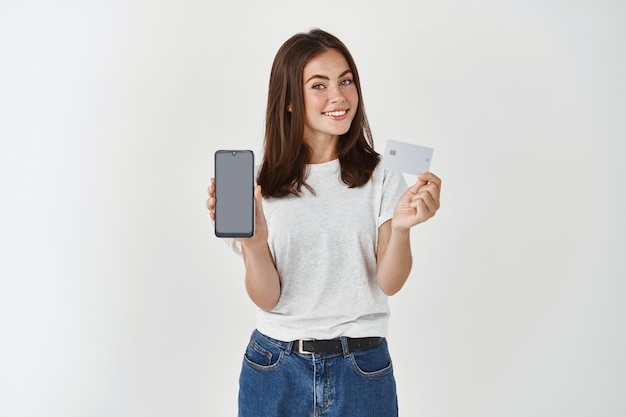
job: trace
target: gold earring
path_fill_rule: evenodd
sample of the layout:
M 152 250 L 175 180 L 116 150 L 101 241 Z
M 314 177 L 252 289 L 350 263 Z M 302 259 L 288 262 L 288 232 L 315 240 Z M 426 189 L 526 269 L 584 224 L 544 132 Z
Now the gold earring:
M 288 110 L 287 108 L 288 112 L 292 112 L 292 107 L 290 106 L 288 106 Z

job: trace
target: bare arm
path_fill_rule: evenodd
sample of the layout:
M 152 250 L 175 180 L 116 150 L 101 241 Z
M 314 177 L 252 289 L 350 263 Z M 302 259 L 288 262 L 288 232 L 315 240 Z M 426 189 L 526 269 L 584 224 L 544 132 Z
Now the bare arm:
M 248 294 L 252 301 L 260 308 L 268 311 L 273 309 L 277 304 L 280 297 L 280 280 L 268 244 L 268 234 L 267 225 L 263 209 L 261 191 L 261 187 L 257 185 L 254 190 L 255 198 L 255 232 L 253 237 L 240 240 L 242 247 L 246 276 L 245 281 Z
M 377 273 L 376 277 L 378 285 L 386 295 L 392 295 L 398 292 L 402 288 L 408 277 L 412 267 L 412 257 L 410 245 L 410 229 L 392 229 L 392 221 L 388 221 L 379 227 Z
M 255 232 L 253 237 L 246 239 L 237 239 L 241 246 L 246 271 L 245 278 L 246 290 L 251 300 L 260 308 L 269 311 L 275 307 L 280 297 L 280 281 L 267 241 L 268 236 L 267 225 L 263 210 L 260 186 L 256 186 L 254 191 L 255 203 Z M 213 221 L 215 217 L 215 186 L 213 178 L 208 189 L 209 198 L 206 203 Z
M 376 277 L 378 285 L 385 294 L 392 295 L 398 292 L 404 285 L 411 271 L 412 265 L 412 257 L 410 243 L 410 228 L 429 219 L 434 216 L 440 205 L 439 201 L 441 181 L 438 177 L 431 173 L 426 173 L 418 176 L 418 181 L 403 194 L 395 208 L 393 218 L 379 227 L 377 263 L 377 273 Z
M 244 262 L 246 272 L 245 281 L 247 293 L 252 301 L 260 308 L 268 311 L 273 309 L 277 304 L 280 297 L 280 282 L 277 271 L 274 264 L 272 255 L 266 242 L 265 245 L 259 245 L 255 248 L 248 245 L 242 245 Z

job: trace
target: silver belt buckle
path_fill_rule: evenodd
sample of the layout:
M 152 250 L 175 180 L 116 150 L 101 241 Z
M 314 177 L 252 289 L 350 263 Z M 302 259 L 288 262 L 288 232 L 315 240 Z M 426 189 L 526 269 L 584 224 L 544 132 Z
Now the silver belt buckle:
M 303 354 L 314 354 L 314 352 L 305 351 L 303 348 L 303 342 L 308 341 L 314 341 L 315 339 L 310 338 L 307 338 L 303 339 L 299 339 L 298 342 L 298 353 Z

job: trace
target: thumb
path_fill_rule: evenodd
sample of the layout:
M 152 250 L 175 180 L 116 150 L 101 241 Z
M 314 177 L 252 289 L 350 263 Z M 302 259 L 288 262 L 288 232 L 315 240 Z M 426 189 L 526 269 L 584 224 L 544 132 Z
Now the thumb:
M 409 193 L 412 195 L 416 194 L 422 186 L 426 185 L 428 182 L 422 179 L 421 179 L 419 175 L 418 178 L 416 182 L 411 186 L 407 189 L 407 193 Z
M 254 189 L 255 209 L 256 213 L 259 214 L 263 214 L 262 194 L 262 190 L 260 185 L 256 185 Z

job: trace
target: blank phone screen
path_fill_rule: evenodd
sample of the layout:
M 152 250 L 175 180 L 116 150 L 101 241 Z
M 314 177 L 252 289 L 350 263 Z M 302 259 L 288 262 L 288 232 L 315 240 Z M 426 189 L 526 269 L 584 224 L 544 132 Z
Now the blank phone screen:
M 254 200 L 253 196 L 254 184 L 254 153 L 249 150 L 217 150 L 215 154 L 215 196 L 216 200 L 215 213 L 215 234 L 219 237 L 251 237 L 254 232 Z

